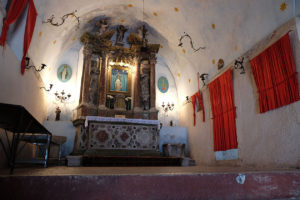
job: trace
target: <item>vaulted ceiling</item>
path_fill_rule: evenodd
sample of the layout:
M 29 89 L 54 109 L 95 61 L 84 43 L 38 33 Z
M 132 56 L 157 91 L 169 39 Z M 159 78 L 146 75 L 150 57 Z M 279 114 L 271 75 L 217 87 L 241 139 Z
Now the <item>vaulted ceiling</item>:
M 167 64 L 175 79 L 179 96 L 190 95 L 197 90 L 196 72 L 207 73 L 211 79 L 217 72 L 217 62 L 220 57 L 225 61 L 225 65 L 231 62 L 276 28 L 294 16 L 294 0 L 196 0 L 144 0 L 144 16 L 143 12 L 143 0 L 90 0 L 86 1 L 78 0 L 34 0 L 38 13 L 38 17 L 34 34 L 29 52 L 35 63 L 43 62 L 55 69 L 57 59 L 68 49 L 80 46 L 79 39 L 83 32 L 93 30 L 96 22 L 103 17 L 109 18 L 112 26 L 122 24 L 130 28 L 134 28 L 144 20 L 150 31 L 149 42 L 162 44 L 158 55 L 162 61 Z M 77 23 L 75 17 L 68 18 L 63 25 L 56 27 L 42 22 L 53 14 L 58 22 L 60 16 L 77 10 L 76 14 L 80 19 L 80 28 L 76 30 Z M 188 38 L 183 39 L 183 47 L 178 46 L 180 36 L 187 32 L 192 38 L 195 48 L 205 45 L 206 50 L 193 51 Z M 48 70 L 44 70 L 43 77 L 47 77 Z

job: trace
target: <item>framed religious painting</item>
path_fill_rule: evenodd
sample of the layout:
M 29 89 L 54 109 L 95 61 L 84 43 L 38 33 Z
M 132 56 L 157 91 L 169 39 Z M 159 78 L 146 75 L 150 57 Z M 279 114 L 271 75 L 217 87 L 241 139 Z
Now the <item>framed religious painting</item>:
M 107 94 L 111 94 L 114 95 L 119 94 L 123 94 L 126 96 L 131 96 L 131 72 L 130 68 L 125 67 L 116 65 L 117 66 L 110 66 L 108 71 Z
M 69 81 L 72 75 L 72 71 L 71 67 L 67 64 L 64 64 L 60 65 L 60 66 L 57 71 L 57 76 L 58 78 L 61 82 L 65 82 Z

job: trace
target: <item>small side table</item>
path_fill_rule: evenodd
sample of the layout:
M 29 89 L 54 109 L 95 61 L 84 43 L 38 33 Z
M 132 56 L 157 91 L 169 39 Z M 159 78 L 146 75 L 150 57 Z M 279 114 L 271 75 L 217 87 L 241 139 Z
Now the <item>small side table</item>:
M 67 139 L 65 136 L 58 136 L 52 135 L 52 137 L 50 145 L 50 152 L 49 157 L 52 158 L 56 158 L 57 160 L 57 157 L 60 162 L 61 158 L 61 145 L 65 143 Z

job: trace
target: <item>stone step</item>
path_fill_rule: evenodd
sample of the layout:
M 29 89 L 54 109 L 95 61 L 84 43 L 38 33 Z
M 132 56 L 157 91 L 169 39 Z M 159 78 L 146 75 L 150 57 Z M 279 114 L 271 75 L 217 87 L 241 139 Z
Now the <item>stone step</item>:
M 182 160 L 182 158 L 176 157 L 172 157 L 152 156 L 83 156 L 82 159 L 82 165 L 85 166 L 181 166 Z

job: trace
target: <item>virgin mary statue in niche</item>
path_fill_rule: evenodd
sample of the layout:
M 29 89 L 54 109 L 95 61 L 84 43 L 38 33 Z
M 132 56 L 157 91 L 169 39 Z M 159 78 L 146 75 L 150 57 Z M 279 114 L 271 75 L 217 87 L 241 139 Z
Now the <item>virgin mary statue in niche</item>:
M 115 87 L 116 91 L 121 91 L 122 88 L 122 84 L 120 78 L 121 80 L 121 77 L 119 73 L 117 73 L 115 81 Z
M 121 92 L 128 92 L 128 72 L 125 70 L 113 69 L 111 73 L 111 86 L 110 90 L 112 91 Z

